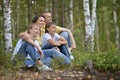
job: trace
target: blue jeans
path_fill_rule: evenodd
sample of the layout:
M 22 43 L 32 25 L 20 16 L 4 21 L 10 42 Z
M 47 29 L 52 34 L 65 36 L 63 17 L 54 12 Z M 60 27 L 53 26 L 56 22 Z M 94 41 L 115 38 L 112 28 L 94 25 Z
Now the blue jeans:
M 61 53 L 63 53 L 66 57 L 70 58 L 70 54 L 66 45 L 62 45 L 57 47 L 59 48 Z M 43 51 L 45 49 L 51 49 L 55 47 L 56 46 L 50 45 L 52 44 L 46 44 L 48 45 L 42 46 Z
M 44 56 L 45 57 L 41 59 L 43 63 L 44 64 L 48 66 L 50 66 L 52 62 L 52 59 L 57 59 L 58 58 L 62 58 L 62 60 L 60 59 L 60 61 L 59 59 L 60 63 L 65 64 L 70 64 L 71 62 L 71 60 L 63 54 L 58 51 L 54 49 L 45 49 L 47 50 L 43 50 Z M 28 66 L 34 65 L 34 64 L 33 60 L 29 59 L 31 60 L 28 59 L 26 61 L 25 59 L 25 64 Z
M 20 57 L 25 58 L 29 55 L 31 58 L 32 59 L 26 59 L 24 62 L 26 66 L 30 66 L 29 65 L 33 66 L 35 64 L 36 60 L 41 59 L 40 54 L 36 51 L 35 47 L 28 43 L 29 42 L 24 42 L 21 47 L 19 51 L 18 50 L 18 55 L 20 55 Z
M 29 67 L 29 66 L 33 66 L 34 65 L 36 60 L 41 58 L 39 54 L 36 50 L 34 46 L 33 46 L 27 42 L 24 42 L 21 47 L 18 53 L 18 54 L 23 55 L 23 56 L 25 59 L 28 54 L 29 54 L 31 58 L 32 59 L 27 59 L 24 61 L 25 65 Z M 58 58 L 59 57 L 63 59 L 63 60 L 64 61 L 60 60 L 61 63 L 66 64 L 70 64 L 71 62 L 71 60 L 63 54 L 57 50 L 55 49 L 45 49 L 44 51 L 43 49 L 44 56 L 45 57 L 41 59 L 44 64 L 50 66 L 51 62 L 52 62 L 52 58 Z
M 63 36 L 68 43 L 68 47 L 71 47 L 71 42 L 68 32 L 64 31 L 65 32 L 61 32 L 60 35 Z
M 43 51 L 44 55 L 44 59 L 43 57 L 42 61 L 46 60 L 46 63 L 49 63 L 48 66 L 50 64 L 52 60 L 49 59 L 56 58 L 62 58 L 63 60 L 64 61 L 60 60 L 59 61 L 63 64 L 70 64 L 71 62 L 71 60 L 59 51 L 55 49 L 44 49 Z M 47 60 L 48 59 L 50 60 Z M 48 61 L 50 62 L 47 62 Z M 43 63 L 44 63 L 44 62 L 43 61 Z M 46 65 L 47 65 L 48 64 L 46 64 Z

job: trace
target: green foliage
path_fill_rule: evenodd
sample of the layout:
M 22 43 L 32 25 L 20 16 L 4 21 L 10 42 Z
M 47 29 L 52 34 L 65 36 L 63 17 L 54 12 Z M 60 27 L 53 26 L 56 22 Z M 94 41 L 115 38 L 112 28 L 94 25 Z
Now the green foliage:
M 71 67 L 74 67 L 72 68 L 84 69 L 86 67 L 87 63 L 88 60 L 92 60 L 93 62 L 94 68 L 99 71 L 106 72 L 113 72 L 119 70 L 120 70 L 120 56 L 119 52 L 115 49 L 110 49 L 112 50 L 109 50 L 105 52 L 96 52 L 89 54 L 91 53 L 85 53 L 77 51 L 74 53 L 75 59 L 76 60 L 74 60 L 72 65 L 75 65 Z
M 51 68 L 52 67 L 54 69 L 60 69 L 58 70 L 63 69 L 68 69 L 68 68 L 70 65 L 63 64 L 64 62 L 63 58 L 59 57 L 58 57 L 52 60 Z
M 0 50 L 0 66 L 1 64 L 0 69 L 0 75 L 5 75 L 9 74 L 7 75 L 11 74 L 7 72 L 13 72 L 17 70 L 18 72 L 18 70 L 21 66 L 22 65 L 23 67 L 23 61 L 21 61 L 17 59 L 15 60 L 17 61 L 15 62 L 14 60 L 14 62 L 12 61 L 11 60 L 11 55 L 12 54 L 8 53 L 7 54 L 2 51 L 4 50 Z M 16 63 L 20 63 L 18 64 L 15 63 L 18 62 Z
M 13 66 L 12 61 L 10 59 L 10 54 L 8 53 L 9 54 L 5 54 L 1 49 L 0 52 L 0 66 L 1 64 L 0 69 L 0 74 L 7 74 L 8 71 L 12 71 L 14 67 Z

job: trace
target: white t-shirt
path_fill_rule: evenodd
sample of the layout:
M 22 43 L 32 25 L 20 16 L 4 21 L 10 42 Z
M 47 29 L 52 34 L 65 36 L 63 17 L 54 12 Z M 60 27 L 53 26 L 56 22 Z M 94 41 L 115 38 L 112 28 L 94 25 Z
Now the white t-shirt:
M 47 41 L 51 39 L 55 41 L 59 41 L 58 40 L 60 37 L 60 35 L 56 33 L 55 33 L 53 37 L 48 33 L 45 33 L 42 38 L 42 46 L 44 46 L 48 44 L 51 44 Z
M 21 38 L 20 38 L 17 43 L 15 48 L 14 49 L 13 54 L 11 55 L 15 56 L 18 52 L 24 42 Z M 31 57 L 29 55 L 25 58 L 27 59 L 31 59 Z M 35 44 L 38 45 L 40 44 L 35 40 Z M 37 50 L 36 47 L 35 49 Z

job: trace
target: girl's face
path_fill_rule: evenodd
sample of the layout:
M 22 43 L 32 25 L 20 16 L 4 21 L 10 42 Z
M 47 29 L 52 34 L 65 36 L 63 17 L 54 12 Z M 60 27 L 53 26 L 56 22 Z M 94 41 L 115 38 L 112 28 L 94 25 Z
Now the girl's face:
M 52 25 L 48 28 L 47 29 L 48 33 L 53 34 L 56 32 L 56 25 L 54 24 Z
M 46 26 L 45 25 L 45 19 L 43 17 L 39 17 L 36 23 L 39 25 L 40 25 L 40 27 Z
M 40 32 L 39 30 L 39 26 L 35 25 L 34 24 L 34 28 L 33 26 L 29 31 L 32 36 L 35 37 L 39 36 Z

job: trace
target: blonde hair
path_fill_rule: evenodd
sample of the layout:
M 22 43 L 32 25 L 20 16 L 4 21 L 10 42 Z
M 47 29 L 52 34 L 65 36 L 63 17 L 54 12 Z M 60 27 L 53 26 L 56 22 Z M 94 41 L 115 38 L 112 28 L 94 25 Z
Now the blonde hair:
M 27 28 L 27 33 L 30 33 L 29 30 L 36 26 L 38 26 L 38 27 L 40 26 L 34 23 L 31 23 Z

